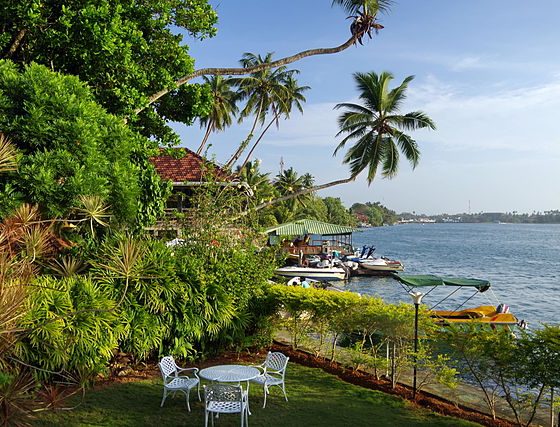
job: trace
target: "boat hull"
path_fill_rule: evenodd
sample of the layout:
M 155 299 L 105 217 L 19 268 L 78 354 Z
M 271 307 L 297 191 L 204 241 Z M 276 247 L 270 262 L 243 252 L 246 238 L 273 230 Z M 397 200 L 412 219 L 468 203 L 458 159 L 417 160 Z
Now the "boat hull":
M 380 262 L 373 261 L 375 262 L 362 261 L 359 264 L 360 267 L 371 271 L 391 272 L 398 271 L 403 271 L 404 267 L 402 263 L 398 261 Z
M 492 306 L 481 306 L 457 311 L 434 310 L 432 313 L 433 318 L 440 323 L 445 324 L 456 324 L 460 323 L 481 324 L 516 326 L 519 322 L 518 320 L 512 313 L 501 313 L 497 311 L 496 307 Z
M 275 274 L 286 277 L 304 277 L 308 279 L 323 281 L 327 281 L 344 280 L 346 277 L 346 272 L 344 269 L 335 267 L 331 268 L 321 268 L 299 267 L 283 267 L 275 270 Z

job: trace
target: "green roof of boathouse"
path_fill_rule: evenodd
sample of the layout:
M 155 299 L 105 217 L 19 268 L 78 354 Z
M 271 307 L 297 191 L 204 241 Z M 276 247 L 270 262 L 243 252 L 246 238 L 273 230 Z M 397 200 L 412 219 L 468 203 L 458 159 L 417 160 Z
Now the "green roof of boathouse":
M 350 234 L 358 230 L 352 227 L 326 223 L 320 221 L 308 219 L 303 219 L 292 222 L 278 225 L 267 229 L 264 233 L 286 236 L 293 236 L 310 234 L 323 235 L 337 235 Z

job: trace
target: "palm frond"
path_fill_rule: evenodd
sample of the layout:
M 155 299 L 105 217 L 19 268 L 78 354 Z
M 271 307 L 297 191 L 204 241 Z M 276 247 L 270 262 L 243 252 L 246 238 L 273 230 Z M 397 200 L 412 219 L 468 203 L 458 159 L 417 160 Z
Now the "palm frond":
M 383 157 L 382 166 L 382 171 L 383 177 L 388 178 L 392 178 L 396 175 L 398 171 L 399 157 L 399 152 L 395 143 L 391 138 L 385 138 L 382 145 L 383 149 L 382 159 Z M 373 180 L 373 176 L 371 179 Z
M 420 158 L 420 153 L 418 145 L 415 140 L 408 135 L 404 133 L 399 131 L 395 131 L 393 136 L 399 148 L 406 158 L 411 164 L 414 169 L 417 166 Z
M 390 91 L 387 95 L 387 104 L 385 109 L 389 112 L 399 111 L 402 104 L 406 98 L 406 92 L 408 85 L 414 78 L 414 76 L 407 76 L 399 86 Z
M 0 173 L 3 173 L 17 170 L 17 150 L 12 144 L 8 137 L 1 133 L 0 134 Z
M 94 234 L 94 222 L 103 227 L 108 227 L 108 221 L 111 216 L 109 212 L 109 206 L 105 205 L 103 200 L 100 196 L 94 195 L 81 195 L 79 199 L 82 206 L 77 209 L 83 218 L 89 222 L 92 235 Z
M 401 120 L 399 124 L 399 127 L 405 130 L 415 130 L 419 129 L 428 128 L 435 130 L 436 126 L 432 119 L 424 113 L 420 111 L 416 111 L 400 116 Z
M 375 73 L 355 73 L 354 77 L 362 105 L 347 103 L 338 104 L 335 109 L 344 108 L 345 110 L 338 118 L 339 131 L 336 136 L 346 135 L 334 150 L 334 155 L 352 140 L 356 143 L 348 150 L 342 163 L 349 164 L 353 178 L 367 168 L 368 170 L 367 180 L 370 185 L 379 167 L 382 167 L 383 176 L 390 178 L 397 174 L 400 153 L 404 154 L 414 168 L 418 164 L 419 156 L 418 146 L 412 138 L 401 131 L 425 128 L 435 129 L 435 123 L 423 112 L 414 112 L 403 115 L 396 114 L 405 96 L 408 85 L 414 77 L 409 75 L 399 86 L 392 90 L 388 89 L 394 76 L 389 72 Z
M 359 139 L 363 136 L 368 132 L 367 128 L 363 127 L 357 127 L 357 128 L 346 136 L 338 145 L 333 153 L 333 157 L 337 154 L 340 149 L 344 148 L 344 147 L 348 141 L 352 140 Z
M 393 2 L 392 0 L 332 0 L 332 6 L 338 5 L 342 7 L 347 13 L 354 15 L 360 12 L 373 16 L 377 15 L 379 13 L 387 13 L 390 9 Z

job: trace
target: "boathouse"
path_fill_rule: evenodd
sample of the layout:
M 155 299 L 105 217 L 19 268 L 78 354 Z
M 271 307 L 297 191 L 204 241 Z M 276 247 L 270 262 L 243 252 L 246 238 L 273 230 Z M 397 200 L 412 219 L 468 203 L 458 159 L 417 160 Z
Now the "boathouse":
M 304 219 L 275 226 L 264 231 L 268 236 L 269 245 L 280 244 L 291 256 L 329 254 L 336 252 L 341 255 L 353 254 L 352 233 L 359 230 L 352 227 L 326 223 L 320 221 L 308 219 Z

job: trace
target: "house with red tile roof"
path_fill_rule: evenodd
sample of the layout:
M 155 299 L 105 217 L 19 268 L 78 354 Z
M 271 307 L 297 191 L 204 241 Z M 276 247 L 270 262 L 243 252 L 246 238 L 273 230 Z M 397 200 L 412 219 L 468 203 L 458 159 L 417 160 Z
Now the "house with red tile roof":
M 180 185 L 187 182 L 205 182 L 210 175 L 227 180 L 229 175 L 226 171 L 219 166 L 205 159 L 187 148 L 175 148 L 171 149 L 161 149 L 159 155 L 151 158 L 150 161 L 155 167 L 158 173 L 162 179 L 171 181 L 175 185 Z
M 161 178 L 171 182 L 173 186 L 172 194 L 167 203 L 167 211 L 183 212 L 184 210 L 189 208 L 189 198 L 192 194 L 193 187 L 208 185 L 210 181 L 217 185 L 223 185 L 228 186 L 233 185 L 241 187 L 250 193 L 250 189 L 246 183 L 240 182 L 223 168 L 195 153 L 187 148 L 180 148 L 164 149 L 162 148 L 159 155 L 151 158 L 150 161 L 155 167 Z

